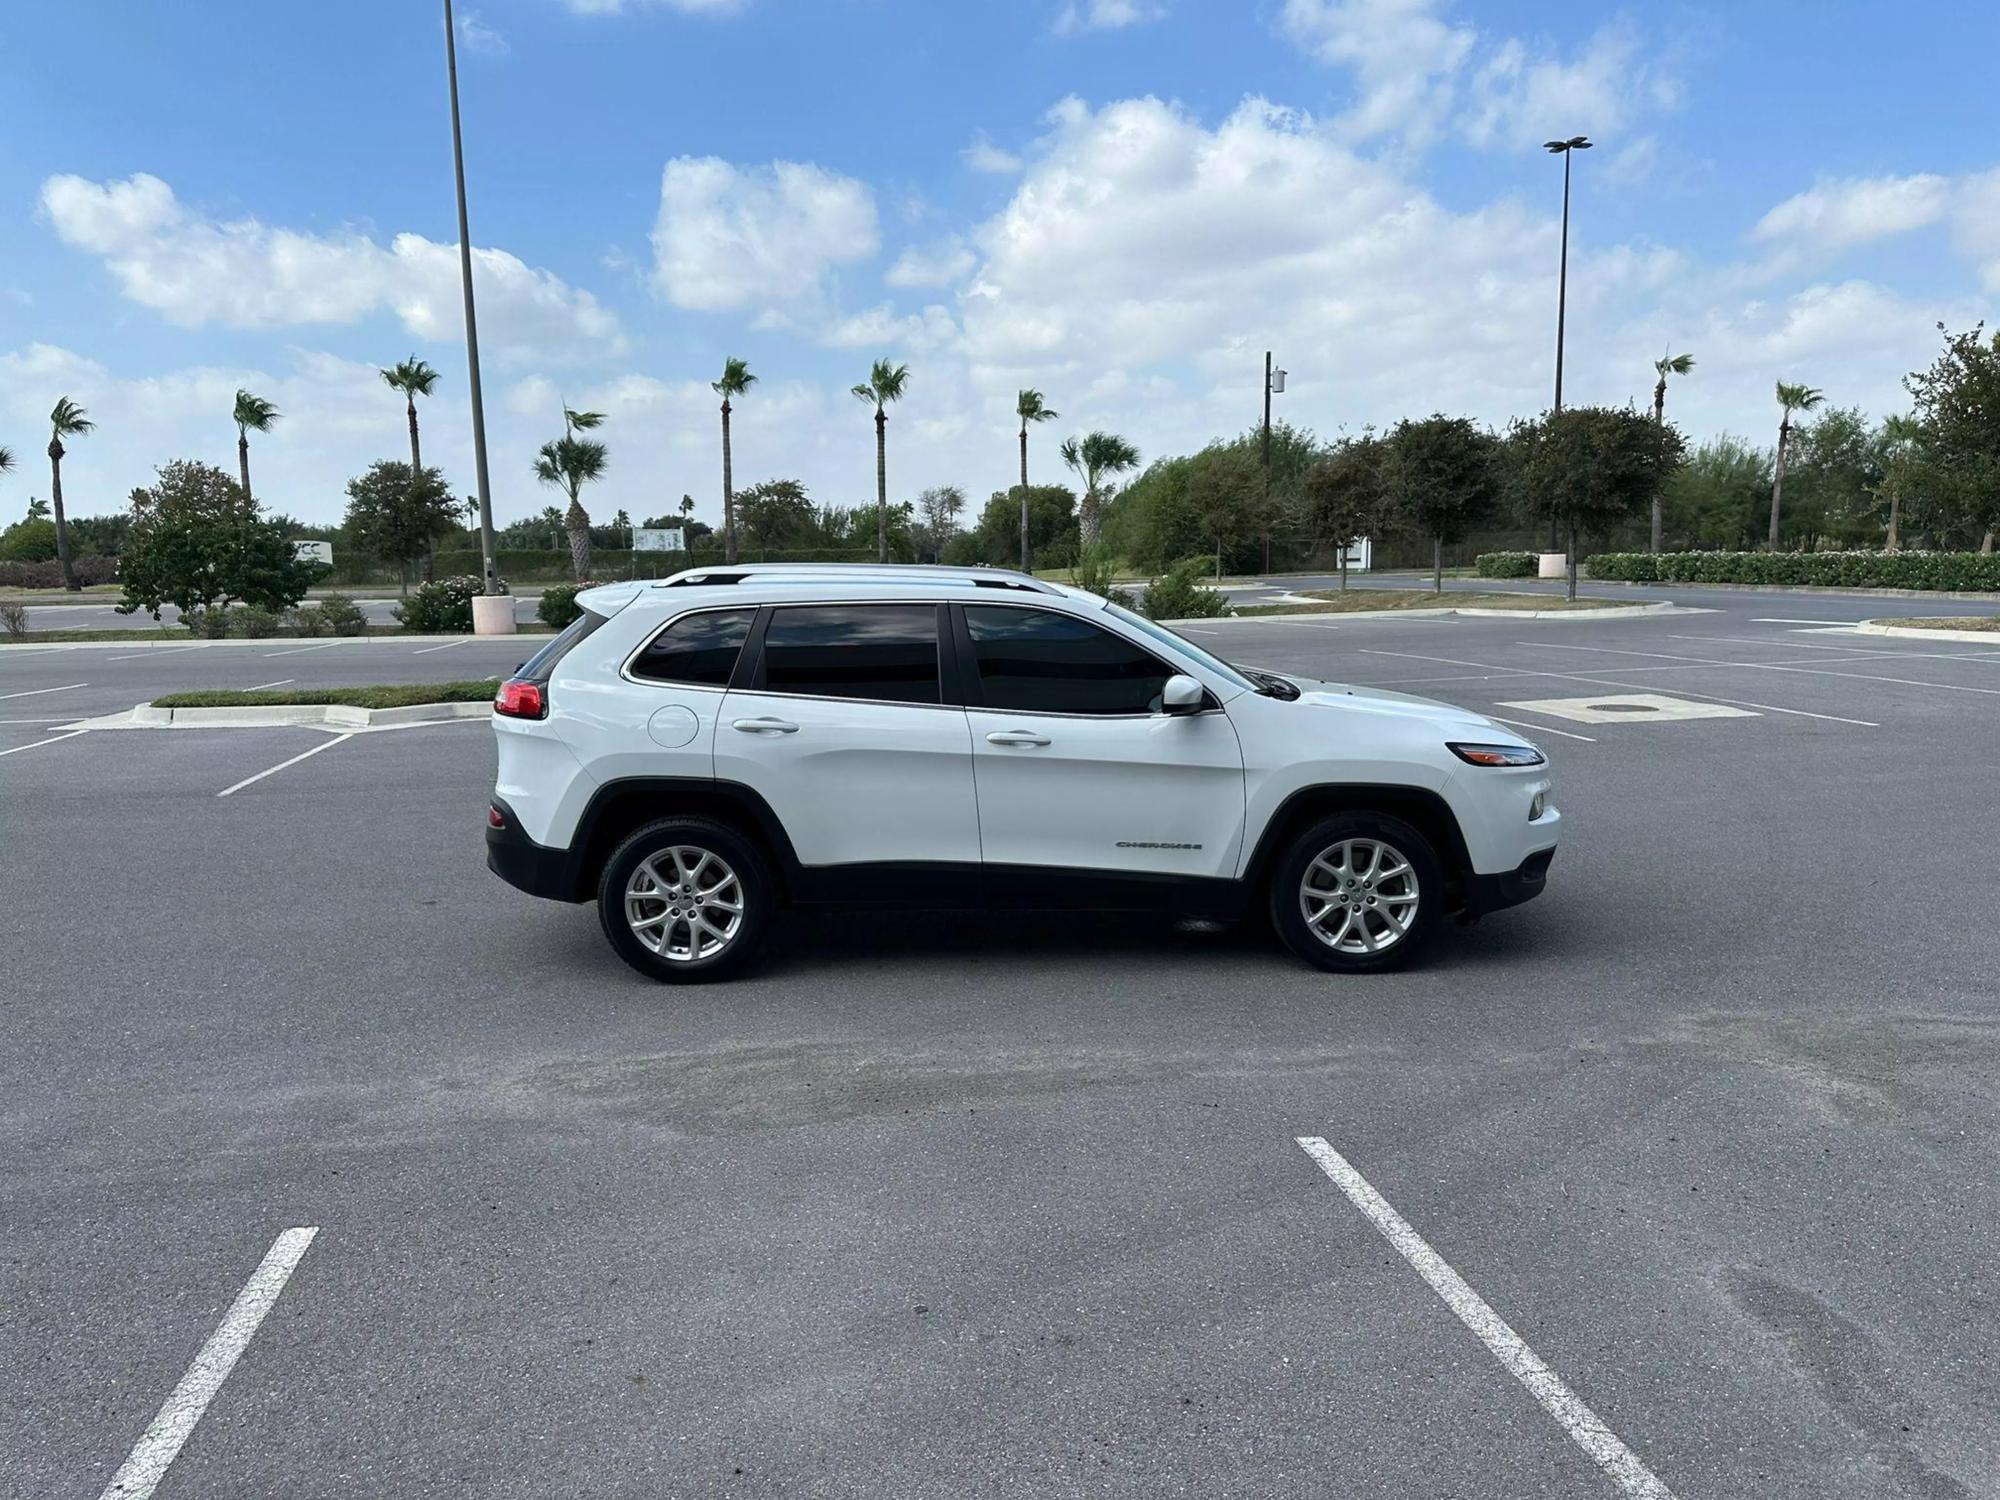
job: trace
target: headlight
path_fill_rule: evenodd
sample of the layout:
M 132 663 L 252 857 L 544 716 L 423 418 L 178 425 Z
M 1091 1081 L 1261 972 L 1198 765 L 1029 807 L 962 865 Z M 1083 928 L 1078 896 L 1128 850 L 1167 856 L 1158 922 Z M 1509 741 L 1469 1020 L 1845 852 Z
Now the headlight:
M 1528 746 L 1483 744 L 1449 743 L 1448 747 L 1458 758 L 1472 765 L 1495 767 L 1517 767 L 1541 765 L 1546 760 L 1540 751 Z

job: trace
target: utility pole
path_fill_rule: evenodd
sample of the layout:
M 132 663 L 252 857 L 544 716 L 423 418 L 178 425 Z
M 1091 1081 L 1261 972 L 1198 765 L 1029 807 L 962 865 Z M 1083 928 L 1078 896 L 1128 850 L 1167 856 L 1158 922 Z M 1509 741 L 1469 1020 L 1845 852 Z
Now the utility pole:
M 1558 320 L 1555 371 L 1554 411 L 1562 411 L 1566 300 L 1567 242 L 1570 211 L 1571 173 L 1571 157 L 1576 150 L 1590 149 L 1591 143 L 1586 136 L 1579 135 L 1563 140 L 1545 142 L 1545 149 L 1552 153 L 1561 155 L 1564 162 L 1564 179 L 1559 278 Z M 1550 552 L 1555 551 L 1559 544 L 1556 521 L 1552 514 L 1550 533 Z
M 455 50 L 455 29 L 451 0 L 443 0 L 458 229 L 468 364 L 476 486 L 482 554 L 483 593 L 491 597 L 499 592 L 479 359 Z
M 1264 370 L 1262 431 L 1262 460 L 1264 477 L 1265 527 L 1263 538 L 1263 569 L 1270 572 L 1271 533 L 1269 527 L 1269 501 L 1272 458 L 1271 411 L 1271 395 L 1284 392 L 1287 373 L 1284 369 L 1274 369 L 1272 351 L 1266 350 Z

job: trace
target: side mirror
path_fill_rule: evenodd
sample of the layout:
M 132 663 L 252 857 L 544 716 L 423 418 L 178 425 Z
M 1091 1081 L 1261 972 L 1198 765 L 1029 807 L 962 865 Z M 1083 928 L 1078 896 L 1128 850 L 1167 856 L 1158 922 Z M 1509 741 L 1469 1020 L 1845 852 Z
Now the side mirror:
M 1182 674 L 1173 674 L 1166 679 L 1162 695 L 1162 712 L 1174 716 L 1196 714 L 1202 709 L 1205 695 L 1203 687 L 1195 678 Z

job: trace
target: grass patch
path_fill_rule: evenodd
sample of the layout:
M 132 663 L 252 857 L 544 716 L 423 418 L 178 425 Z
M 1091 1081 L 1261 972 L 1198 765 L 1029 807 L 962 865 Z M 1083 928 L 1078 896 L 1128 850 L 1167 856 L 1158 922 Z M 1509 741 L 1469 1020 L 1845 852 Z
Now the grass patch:
M 347 706 L 371 709 L 381 709 L 445 703 L 489 701 L 497 694 L 499 678 L 439 683 L 361 686 L 324 689 L 211 690 L 174 693 L 155 699 L 152 706 L 160 708 L 267 707 L 272 706 Z
M 1918 617 L 1877 619 L 1874 623 L 1891 627 L 1958 630 L 2000 634 L 2000 615 L 1967 617 Z
M 1525 611 L 1559 611 L 1600 609 L 1630 602 L 1599 598 L 1580 598 L 1574 601 L 1537 594 L 1449 591 L 1441 594 L 1428 591 L 1351 589 L 1347 591 L 1305 591 L 1319 603 L 1237 607 L 1234 613 L 1245 616 L 1363 612 L 1450 608 L 1474 608 Z

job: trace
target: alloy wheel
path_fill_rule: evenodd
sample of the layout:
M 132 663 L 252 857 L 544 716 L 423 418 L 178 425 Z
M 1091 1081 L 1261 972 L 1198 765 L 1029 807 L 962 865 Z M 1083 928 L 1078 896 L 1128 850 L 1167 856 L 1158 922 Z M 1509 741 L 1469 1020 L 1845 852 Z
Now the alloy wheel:
M 728 863 L 712 851 L 695 846 L 675 845 L 655 853 L 640 863 L 627 882 L 624 898 L 625 918 L 633 934 L 649 951 L 670 962 L 689 963 L 716 957 L 735 939 L 744 924 L 745 898 L 740 879 Z
M 1301 881 L 1299 901 L 1308 928 L 1318 940 L 1341 953 L 1357 955 L 1379 954 L 1397 945 L 1407 934 L 1418 913 L 1421 891 L 1412 862 L 1392 845 L 1373 838 L 1346 838 L 1324 850 L 1311 861 Z

